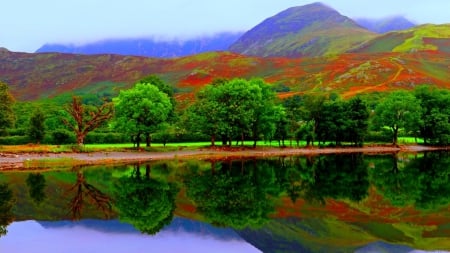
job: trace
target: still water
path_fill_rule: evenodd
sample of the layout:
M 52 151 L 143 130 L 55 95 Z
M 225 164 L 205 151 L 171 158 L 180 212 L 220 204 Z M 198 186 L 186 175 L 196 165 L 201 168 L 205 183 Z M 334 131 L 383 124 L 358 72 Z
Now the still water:
M 237 252 L 416 252 L 431 251 L 448 252 L 450 248 L 450 153 L 434 153 L 375 155 L 352 154 L 348 155 L 274 157 L 261 159 L 193 160 L 156 161 L 148 163 L 112 167 L 102 166 L 22 172 L 4 172 L 0 174 L 0 252 Z

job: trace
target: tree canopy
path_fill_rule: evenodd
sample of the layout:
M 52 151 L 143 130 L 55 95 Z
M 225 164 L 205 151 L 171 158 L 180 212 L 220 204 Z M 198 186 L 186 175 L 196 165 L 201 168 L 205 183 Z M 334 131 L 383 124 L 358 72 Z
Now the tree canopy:
M 15 115 L 13 109 L 14 100 L 13 96 L 9 93 L 9 88 L 7 84 L 3 82 L 0 81 L 0 136 L 4 133 L 6 129 L 11 127 L 14 125 L 15 121 Z
M 157 130 L 158 125 L 164 122 L 168 119 L 169 115 L 173 108 L 169 98 L 166 93 L 162 92 L 155 85 L 144 83 L 137 83 L 133 88 L 126 90 L 122 90 L 117 97 L 113 99 L 116 114 L 115 123 L 116 129 L 127 134 L 135 139 L 138 146 L 142 135 L 149 135 Z M 149 142 L 146 143 L 150 146 Z

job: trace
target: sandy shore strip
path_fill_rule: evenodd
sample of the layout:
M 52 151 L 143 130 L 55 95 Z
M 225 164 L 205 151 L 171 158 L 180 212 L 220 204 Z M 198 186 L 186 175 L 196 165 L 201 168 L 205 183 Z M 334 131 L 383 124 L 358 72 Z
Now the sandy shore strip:
M 144 151 L 126 152 L 100 152 L 78 153 L 0 153 L 0 170 L 7 170 L 24 168 L 26 163 L 32 161 L 36 162 L 41 161 L 46 161 L 54 159 L 73 159 L 77 165 L 106 164 L 119 164 L 157 160 L 184 159 L 221 159 L 230 158 L 253 157 L 285 156 L 298 155 L 342 154 L 349 153 L 381 154 L 385 153 L 406 152 L 418 152 L 444 150 L 449 150 L 448 147 L 434 147 L 415 145 L 406 145 L 404 146 L 376 146 L 354 147 L 332 148 L 276 148 L 272 147 L 268 148 L 234 148 L 230 150 L 219 148 L 207 148 L 196 150 L 184 150 L 164 152 L 148 152 Z

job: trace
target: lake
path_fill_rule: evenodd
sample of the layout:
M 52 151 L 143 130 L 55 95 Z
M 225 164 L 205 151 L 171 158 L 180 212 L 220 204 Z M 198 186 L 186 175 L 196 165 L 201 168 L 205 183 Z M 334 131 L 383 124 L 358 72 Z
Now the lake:
M 359 154 L 300 156 L 212 160 L 171 160 L 116 166 L 87 166 L 63 169 L 50 168 L 37 171 L 0 172 L 0 252 L 9 252 L 237 252 L 421 252 L 425 251 L 450 252 L 450 225 L 450 157 L 448 152 L 427 152 L 374 155 Z

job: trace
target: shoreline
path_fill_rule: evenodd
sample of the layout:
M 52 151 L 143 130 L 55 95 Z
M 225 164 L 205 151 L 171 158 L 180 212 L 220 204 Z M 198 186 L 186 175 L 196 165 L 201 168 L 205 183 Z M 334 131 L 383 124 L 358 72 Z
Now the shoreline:
M 135 151 L 98 151 L 86 153 L 53 153 L 49 152 L 43 153 L 32 153 L 8 152 L 0 153 L 0 171 L 19 170 L 29 170 L 33 169 L 33 164 L 45 164 L 46 160 L 50 165 L 52 160 L 58 165 L 57 159 L 62 160 L 66 159 L 67 167 L 71 164 L 75 166 L 108 164 L 106 165 L 122 164 L 160 160 L 181 159 L 196 159 L 200 160 L 213 159 L 224 159 L 279 156 L 310 156 L 326 154 L 337 154 L 360 153 L 371 155 L 382 154 L 389 154 L 401 152 L 410 153 L 417 153 L 429 151 L 448 151 L 450 147 L 435 147 L 416 145 L 386 146 L 375 146 L 353 147 L 331 147 L 327 148 L 309 147 L 301 147 L 297 148 L 291 147 L 280 148 L 276 147 L 245 148 L 235 147 L 230 149 L 226 148 L 216 147 L 201 148 L 197 150 L 184 150 L 161 152 Z

